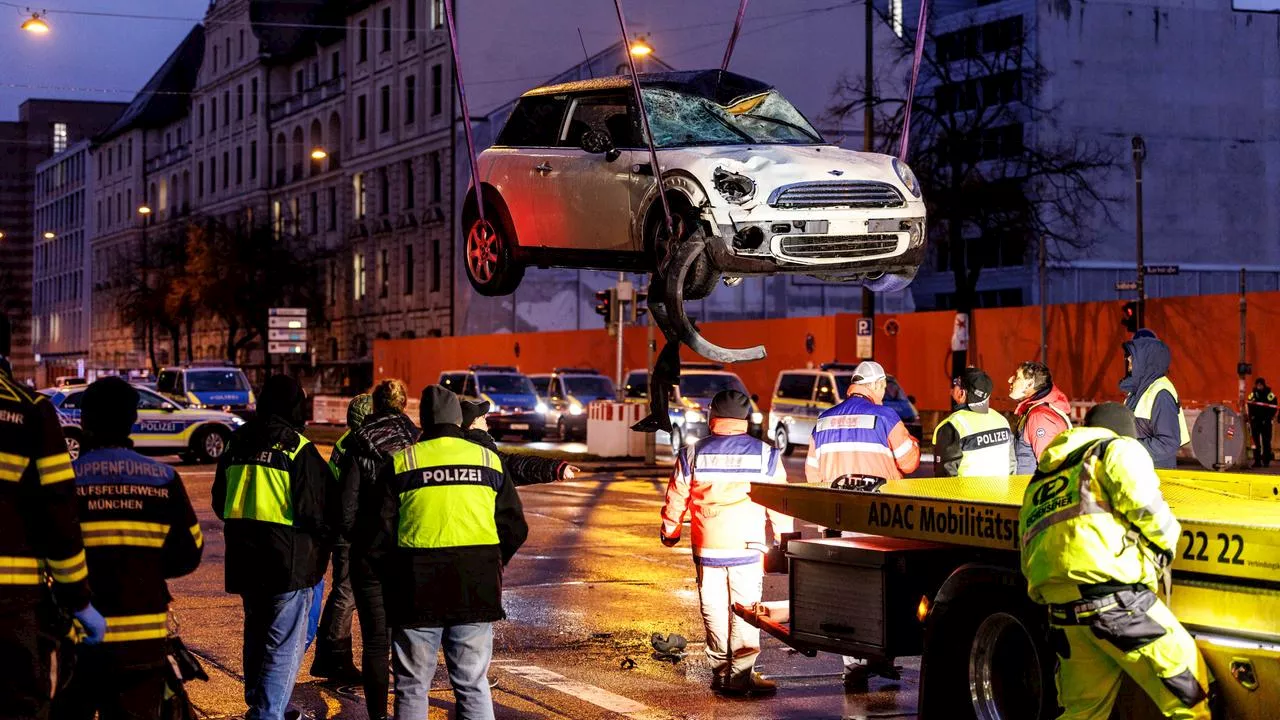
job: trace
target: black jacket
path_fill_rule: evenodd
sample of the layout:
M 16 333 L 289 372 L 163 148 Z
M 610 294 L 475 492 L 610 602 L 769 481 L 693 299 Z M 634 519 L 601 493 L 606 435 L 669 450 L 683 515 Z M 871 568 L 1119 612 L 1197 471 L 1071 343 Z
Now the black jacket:
M 290 476 L 292 526 L 254 520 L 224 518 L 227 488 L 227 470 L 233 466 L 250 464 L 261 455 L 297 447 L 300 436 L 286 421 L 277 416 L 255 418 L 234 433 L 227 451 L 219 461 L 212 491 L 213 510 L 225 523 L 225 586 L 228 593 L 274 595 L 314 586 L 324 575 L 334 530 L 334 518 L 338 500 L 332 472 L 314 445 L 308 442 L 287 465 Z
M 1261 390 L 1255 388 L 1248 397 L 1248 409 L 1250 423 L 1256 425 L 1270 424 L 1277 414 L 1277 398 L 1271 388 L 1264 386 Z
M 495 621 L 505 618 L 501 603 L 503 569 L 526 539 L 528 531 L 519 496 L 506 473 L 495 500 L 494 519 L 499 540 L 499 545 L 481 545 L 419 550 L 400 549 L 397 542 L 400 502 L 394 483 L 394 466 L 387 462 L 379 473 L 376 489 L 379 499 L 376 525 L 362 521 L 356 528 L 353 546 L 367 546 L 370 562 L 381 569 L 389 623 L 393 627 L 440 627 L 449 625 Z M 467 438 L 457 425 L 431 425 L 423 430 L 422 441 L 443 437 Z
M 486 431 L 475 429 L 464 430 L 464 435 L 467 440 L 483 446 L 497 453 L 507 476 L 516 487 L 552 483 L 558 481 L 567 462 L 525 454 L 512 454 L 499 451 L 496 441 Z
M 378 497 L 374 489 L 380 470 L 392 454 L 413 444 L 418 438 L 419 430 L 404 413 L 394 412 L 370 416 L 360 428 L 349 435 L 338 466 L 341 491 L 341 515 L 339 532 L 350 541 L 360 513 L 373 513 L 376 519 Z

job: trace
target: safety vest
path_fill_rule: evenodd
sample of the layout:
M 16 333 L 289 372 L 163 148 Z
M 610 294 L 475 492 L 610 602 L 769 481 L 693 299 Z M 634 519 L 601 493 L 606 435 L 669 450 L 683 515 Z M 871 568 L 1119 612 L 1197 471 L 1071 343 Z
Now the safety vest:
M 461 438 L 439 437 L 417 443 L 394 454 L 392 458 L 395 476 L 393 482 L 399 500 L 398 547 L 409 549 L 434 549 L 469 546 L 498 545 L 499 539 L 494 515 L 497 495 L 503 484 L 503 468 L 496 452 Z
M 1134 410 L 1134 414 L 1137 419 L 1150 420 L 1155 399 L 1161 390 L 1169 392 L 1178 405 L 1178 417 L 1180 437 L 1180 445 L 1184 445 L 1191 441 L 1183 412 L 1180 405 L 1177 392 L 1171 381 L 1166 377 L 1162 376 L 1151 383 L 1140 397 Z
M 297 446 L 291 449 L 285 449 L 278 446 L 262 451 L 246 464 L 229 465 L 226 472 L 227 488 L 223 516 L 225 520 L 250 520 L 293 526 L 292 481 L 291 466 L 296 457 L 310 441 L 299 434 Z
M 938 442 L 938 430 L 949 424 L 955 428 L 959 436 L 962 453 L 958 474 L 962 477 L 1008 477 L 1010 470 L 1010 450 L 1013 440 L 1013 435 L 1008 422 L 1000 413 L 990 411 L 983 413 L 961 408 L 939 423 L 935 430 L 934 443 Z
M 335 443 L 328 462 L 330 468 L 336 478 L 340 478 L 340 463 L 346 451 L 346 442 L 349 438 L 351 434 L 351 430 L 346 430 Z

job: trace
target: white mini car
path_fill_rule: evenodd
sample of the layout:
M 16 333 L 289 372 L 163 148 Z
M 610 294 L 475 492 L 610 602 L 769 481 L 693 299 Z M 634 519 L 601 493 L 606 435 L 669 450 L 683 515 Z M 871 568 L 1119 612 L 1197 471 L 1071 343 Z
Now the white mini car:
M 710 293 L 719 277 L 800 273 L 828 280 L 865 282 L 875 290 L 902 289 L 913 279 L 925 253 L 925 207 L 918 182 L 907 166 L 891 156 L 845 150 L 825 141 L 800 112 L 770 85 L 728 72 L 707 70 L 640 75 L 640 82 L 675 227 L 671 236 L 679 242 L 698 232 L 706 244 L 683 278 L 683 298 L 697 299 Z M 557 266 L 657 272 L 667 254 L 664 216 L 629 77 L 613 77 L 532 89 L 521 97 L 494 145 L 479 155 L 479 169 L 484 201 L 484 221 L 478 215 L 473 187 L 464 205 L 467 274 L 476 291 L 486 295 L 511 294 L 519 284 L 527 266 Z

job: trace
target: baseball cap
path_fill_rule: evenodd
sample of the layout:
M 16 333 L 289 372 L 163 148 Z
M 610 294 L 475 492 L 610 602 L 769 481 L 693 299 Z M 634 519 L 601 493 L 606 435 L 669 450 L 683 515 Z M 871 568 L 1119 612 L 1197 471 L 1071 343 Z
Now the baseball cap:
M 853 384 L 869 384 L 886 378 L 886 374 L 883 368 L 879 363 L 872 361 L 862 361 L 855 369 L 852 379 Z
M 980 403 L 989 399 L 993 389 L 993 383 L 988 374 L 978 368 L 968 367 L 963 370 L 957 380 L 966 393 L 970 403 Z

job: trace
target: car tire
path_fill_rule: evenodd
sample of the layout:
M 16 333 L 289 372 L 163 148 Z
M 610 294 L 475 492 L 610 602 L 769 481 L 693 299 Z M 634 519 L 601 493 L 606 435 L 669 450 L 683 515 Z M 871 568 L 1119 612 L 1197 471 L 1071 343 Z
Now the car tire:
M 719 279 L 720 274 L 713 265 L 708 255 L 704 253 L 694 263 L 685 278 L 684 291 L 684 300 L 701 300 L 710 295 Z M 673 207 L 672 211 L 676 234 L 682 241 L 697 237 L 703 237 L 705 233 L 693 210 Z M 667 253 L 667 244 L 664 218 L 660 210 L 656 215 L 656 220 L 650 222 L 650 233 L 649 246 L 655 249 L 655 270 Z
M 230 433 L 220 426 L 209 426 L 199 429 L 192 438 L 190 454 L 198 463 L 216 463 L 226 451 L 230 438 Z
M 468 279 L 473 287 L 479 294 L 492 297 L 510 295 L 520 284 L 525 273 L 525 265 L 517 259 L 517 242 L 513 232 L 503 216 L 491 205 L 486 203 L 484 220 L 477 216 L 469 221 L 464 242 L 464 264 Z
M 886 273 L 875 279 L 865 281 L 865 286 L 874 292 L 896 292 L 904 290 L 912 283 L 916 275 L 915 271 L 908 274 Z
M 83 438 L 81 431 L 75 428 L 64 428 L 64 438 L 68 454 L 73 461 L 78 459 L 82 450 Z
M 985 584 L 935 606 L 929 620 L 921 669 L 921 717 L 946 717 L 961 720 L 1045 720 L 1058 716 L 1055 679 L 1056 657 L 1050 642 L 1045 613 L 1012 588 L 997 588 Z
M 774 439 L 776 448 L 785 456 L 791 456 L 795 449 L 795 445 L 789 442 L 789 436 L 785 426 L 780 423 L 775 431 Z

